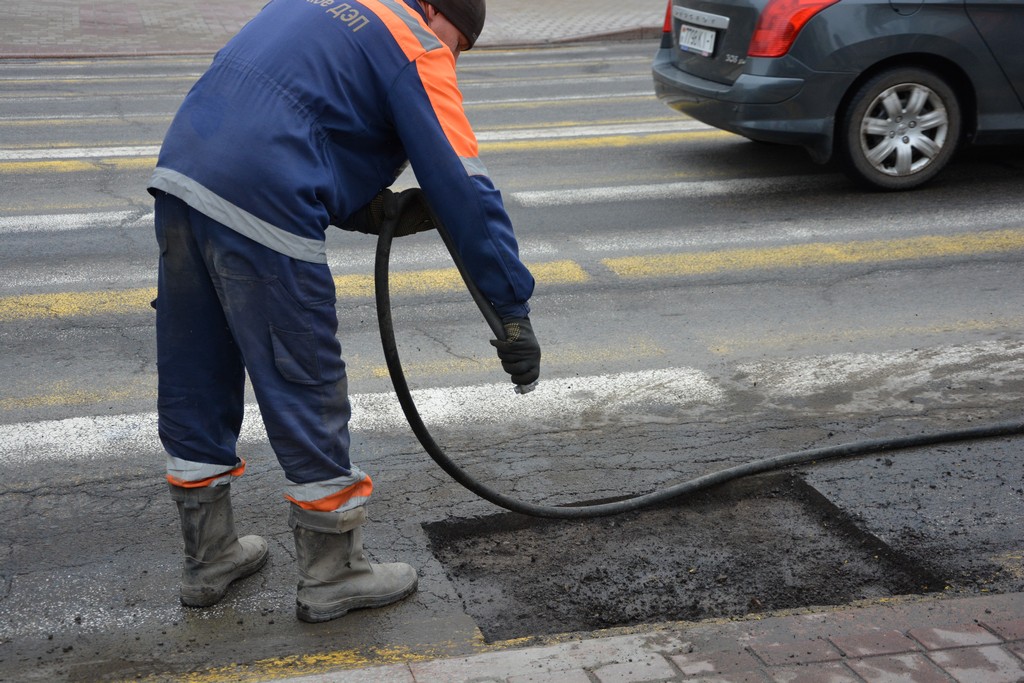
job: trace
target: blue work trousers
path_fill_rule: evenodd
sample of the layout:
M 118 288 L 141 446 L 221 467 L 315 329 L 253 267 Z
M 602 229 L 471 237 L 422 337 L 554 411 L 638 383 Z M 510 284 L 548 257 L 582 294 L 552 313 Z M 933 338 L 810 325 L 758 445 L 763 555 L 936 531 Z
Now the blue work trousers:
M 260 245 L 186 205 L 176 197 L 156 191 L 155 223 L 160 255 L 156 329 L 159 384 L 159 434 L 167 454 L 170 483 L 186 486 L 210 485 L 239 472 L 242 461 L 235 452 L 243 417 L 245 377 L 248 373 L 272 447 L 294 492 L 306 486 L 316 494 L 295 496 L 307 501 L 330 496 L 341 506 L 338 492 L 367 477 L 350 464 L 348 423 L 350 416 L 346 370 L 338 340 L 335 286 L 328 265 L 297 260 Z

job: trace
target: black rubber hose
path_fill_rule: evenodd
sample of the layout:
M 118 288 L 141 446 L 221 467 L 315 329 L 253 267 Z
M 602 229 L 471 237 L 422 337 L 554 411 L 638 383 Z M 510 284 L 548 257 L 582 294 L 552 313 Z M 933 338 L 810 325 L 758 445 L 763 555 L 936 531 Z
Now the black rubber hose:
M 1024 434 L 1024 420 L 992 424 L 949 431 L 883 439 L 865 440 L 783 454 L 724 469 L 650 493 L 638 495 L 613 502 L 589 505 L 545 506 L 517 500 L 475 479 L 448 457 L 433 438 L 418 412 L 406 380 L 397 349 L 391 310 L 389 282 L 389 261 L 396 220 L 388 220 L 382 226 L 377 245 L 375 267 L 376 306 L 383 350 L 392 382 L 403 411 L 413 431 L 428 454 L 454 480 L 478 496 L 504 509 L 534 517 L 569 519 L 593 518 L 618 514 L 656 505 L 743 477 L 797 465 L 814 463 L 837 458 L 858 456 L 947 443 Z M 447 231 L 435 214 L 433 220 L 475 302 L 494 333 L 500 339 L 504 339 L 504 331 L 497 313 L 471 280 Z

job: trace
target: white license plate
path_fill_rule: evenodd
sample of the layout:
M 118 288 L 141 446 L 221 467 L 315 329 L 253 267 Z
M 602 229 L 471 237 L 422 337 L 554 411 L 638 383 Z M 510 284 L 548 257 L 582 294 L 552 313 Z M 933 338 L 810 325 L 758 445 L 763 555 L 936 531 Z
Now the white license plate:
M 680 25 L 679 43 L 680 49 L 684 51 L 696 53 L 706 57 L 711 55 L 714 49 L 716 34 L 714 31 L 686 24 Z

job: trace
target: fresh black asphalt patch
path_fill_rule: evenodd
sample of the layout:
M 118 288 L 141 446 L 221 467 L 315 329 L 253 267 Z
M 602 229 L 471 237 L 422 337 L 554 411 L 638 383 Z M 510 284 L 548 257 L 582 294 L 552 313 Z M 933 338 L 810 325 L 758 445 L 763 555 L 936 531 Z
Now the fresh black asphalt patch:
M 846 604 L 857 600 L 942 590 L 943 583 L 923 568 L 857 527 L 849 517 L 796 475 L 772 474 L 723 485 L 674 505 L 607 518 L 580 521 L 542 520 L 510 514 L 424 525 L 434 552 L 487 641 L 669 621 L 741 616 L 764 611 Z

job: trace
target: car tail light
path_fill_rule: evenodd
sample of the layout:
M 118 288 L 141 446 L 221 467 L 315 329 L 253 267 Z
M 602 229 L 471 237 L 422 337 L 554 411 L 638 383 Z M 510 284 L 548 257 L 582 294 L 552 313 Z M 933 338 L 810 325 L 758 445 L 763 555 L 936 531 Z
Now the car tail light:
M 770 0 L 760 17 L 747 54 L 752 57 L 779 57 L 787 53 L 803 26 L 816 14 L 840 0 Z
M 663 28 L 663 33 L 670 33 L 672 30 L 672 23 L 673 17 L 672 12 L 673 0 L 669 0 L 666 12 L 665 20 Z

